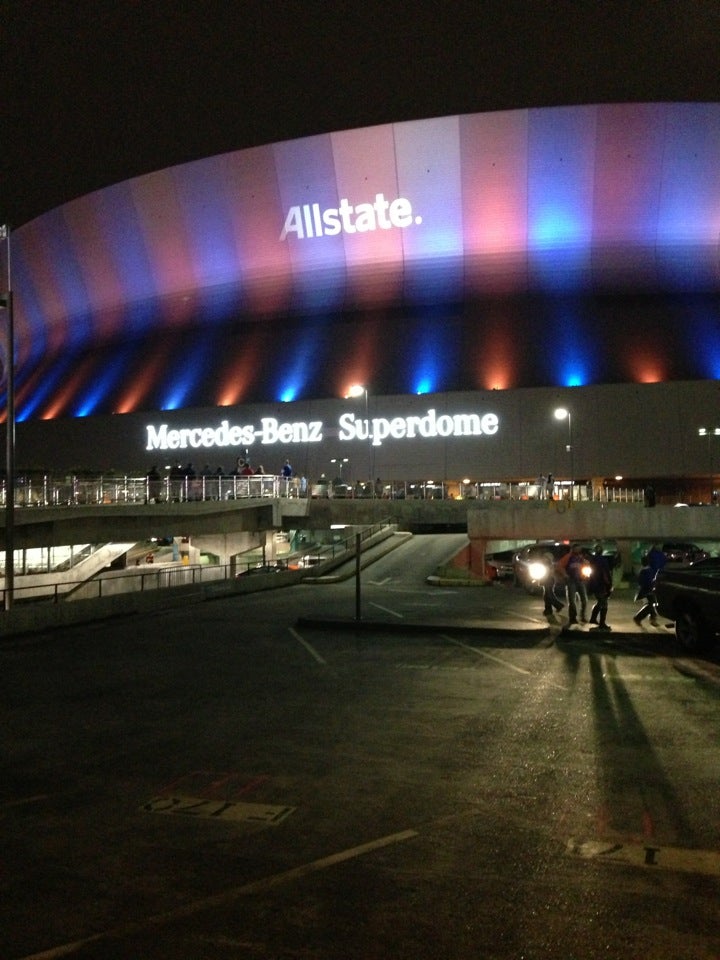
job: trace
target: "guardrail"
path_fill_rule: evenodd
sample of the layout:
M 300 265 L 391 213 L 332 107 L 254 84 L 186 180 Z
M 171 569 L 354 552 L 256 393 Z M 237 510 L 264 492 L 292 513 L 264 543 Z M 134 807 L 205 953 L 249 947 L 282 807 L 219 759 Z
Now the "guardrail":
M 272 475 L 189 477 L 167 476 L 161 479 L 128 476 L 116 477 L 101 476 L 89 479 L 76 476 L 60 479 L 48 475 L 41 477 L 21 477 L 16 480 L 14 501 L 16 507 L 48 507 L 105 504 L 133 504 L 173 502 L 225 500 L 255 498 L 285 498 L 305 495 L 300 479 Z M 0 503 L 7 504 L 6 484 L 3 480 L 0 492 Z
M 51 475 L 18 477 L 15 482 L 14 501 L 16 507 L 50 507 L 87 505 L 146 504 L 169 502 L 196 502 L 259 498 L 415 499 L 431 500 L 460 499 L 475 500 L 544 499 L 543 493 L 536 484 L 529 482 L 420 481 L 406 480 L 347 483 L 324 481 L 310 483 L 303 477 L 288 477 L 269 475 L 218 475 L 194 477 L 168 475 L 160 479 L 129 476 L 100 476 L 89 478 L 78 476 L 56 478 Z M 587 485 L 558 482 L 556 500 L 643 503 L 643 491 L 635 488 L 607 487 L 593 490 Z M 0 487 L 0 506 L 7 503 L 6 481 Z
M 123 593 L 142 592 L 173 587 L 195 585 L 233 579 L 249 570 L 264 565 L 263 558 L 256 557 L 251 560 L 239 561 L 229 564 L 189 564 L 181 562 L 163 563 L 153 568 L 149 563 L 141 570 L 118 571 L 110 575 L 101 575 L 79 580 L 52 580 L 50 576 L 42 583 L 23 586 L 21 576 L 14 581 L 13 597 L 15 602 L 41 602 L 56 603 L 101 598 Z M 321 558 L 322 563 L 353 556 L 355 552 L 356 536 L 360 533 L 361 551 L 367 541 L 389 526 L 389 521 L 385 520 L 354 530 L 352 534 L 332 543 L 308 543 L 301 553 L 295 553 L 274 561 L 290 570 L 312 569 L 306 557 Z M 0 597 L 4 605 L 4 589 L 0 589 Z

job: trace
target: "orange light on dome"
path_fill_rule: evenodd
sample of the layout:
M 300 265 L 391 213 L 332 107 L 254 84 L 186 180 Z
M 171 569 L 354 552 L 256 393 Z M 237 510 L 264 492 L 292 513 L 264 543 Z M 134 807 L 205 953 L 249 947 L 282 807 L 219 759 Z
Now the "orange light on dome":
M 636 376 L 637 382 L 646 384 L 662 382 L 666 379 L 656 366 L 648 366 L 639 371 Z
M 91 372 L 96 365 L 96 360 L 93 356 L 85 358 L 76 368 L 74 375 L 66 383 L 64 388 L 56 393 L 52 404 L 40 415 L 39 420 L 52 420 L 63 414 L 69 405 L 75 393 Z
M 250 386 L 261 362 L 261 343 L 257 336 L 252 342 L 244 346 L 241 353 L 233 359 L 224 372 L 222 379 L 222 384 L 216 400 L 217 405 L 223 407 L 230 406 L 240 403 Z
M 135 376 L 131 384 L 117 404 L 114 411 L 118 414 L 130 413 L 139 408 L 144 400 L 158 382 L 162 380 L 163 374 L 167 361 L 167 349 L 162 349 L 153 356 L 140 373 Z

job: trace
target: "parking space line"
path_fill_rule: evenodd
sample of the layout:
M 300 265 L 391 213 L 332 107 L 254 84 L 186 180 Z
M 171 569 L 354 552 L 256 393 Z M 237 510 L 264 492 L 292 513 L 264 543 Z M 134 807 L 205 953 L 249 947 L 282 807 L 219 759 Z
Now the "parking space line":
M 451 643 L 473 652 L 517 672 L 528 676 L 533 675 L 531 671 L 517 666 L 501 658 L 444 634 L 440 634 L 441 638 Z
M 325 665 L 327 662 L 314 648 L 311 644 L 306 641 L 293 627 L 289 627 L 289 632 L 311 655 L 318 663 Z
M 404 619 L 404 615 L 399 613 L 381 605 L 370 601 L 369 605 L 374 607 L 399 619 Z
M 419 831 L 412 829 L 382 837 L 299 866 L 186 904 L 148 917 L 143 920 L 131 921 L 100 933 L 21 958 L 19 960 L 54 960 L 77 952 L 90 944 L 133 935 L 170 922 L 193 916 L 207 910 L 227 905 L 244 896 L 266 892 L 284 884 L 391 845 L 419 836 Z

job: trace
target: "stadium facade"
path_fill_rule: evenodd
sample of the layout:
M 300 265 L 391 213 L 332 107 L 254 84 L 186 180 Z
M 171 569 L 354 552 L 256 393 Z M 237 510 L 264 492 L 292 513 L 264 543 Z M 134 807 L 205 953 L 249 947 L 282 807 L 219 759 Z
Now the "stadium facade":
M 330 472 L 332 462 L 347 460 L 346 475 L 520 481 L 551 471 L 558 476 L 651 480 L 678 490 L 720 470 L 720 394 L 720 103 L 633 103 L 517 110 L 412 121 L 322 135 L 229 153 L 158 171 L 87 195 L 37 218 L 12 234 L 12 282 L 15 304 L 17 463 L 19 469 L 140 471 L 169 458 L 229 467 L 242 455 L 272 472 L 287 458 L 307 477 Z M 359 398 L 345 400 L 353 383 L 365 386 Z M 571 412 L 563 424 L 552 417 L 558 406 Z

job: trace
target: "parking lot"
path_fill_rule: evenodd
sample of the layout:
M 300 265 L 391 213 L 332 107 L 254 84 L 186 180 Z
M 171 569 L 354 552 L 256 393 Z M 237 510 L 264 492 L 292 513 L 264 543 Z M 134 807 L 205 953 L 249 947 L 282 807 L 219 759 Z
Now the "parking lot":
M 4 839 L 1 868 L 0 953 L 9 960 L 59 957 L 176 960 L 207 958 L 490 958 L 715 958 L 720 952 L 717 916 L 720 868 L 716 771 L 719 763 L 717 662 L 679 657 L 669 631 L 620 630 L 634 606 L 629 598 L 612 599 L 618 629 L 608 636 L 548 629 L 537 598 L 507 586 L 464 589 L 427 584 L 427 575 L 452 550 L 452 539 L 415 537 L 362 572 L 362 622 L 354 624 L 355 586 L 353 579 L 240 596 L 2 642 L 3 707 L 0 805 Z

